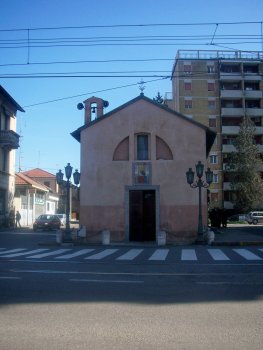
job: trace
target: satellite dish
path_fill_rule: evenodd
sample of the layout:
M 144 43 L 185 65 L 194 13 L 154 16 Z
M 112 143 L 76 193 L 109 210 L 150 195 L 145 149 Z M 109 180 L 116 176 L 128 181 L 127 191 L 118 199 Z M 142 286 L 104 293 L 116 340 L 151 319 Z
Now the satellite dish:
M 84 109 L 84 105 L 82 103 L 78 103 L 77 105 L 77 109 L 80 110 Z
M 107 101 L 103 101 L 103 107 L 108 107 L 109 106 L 109 102 Z

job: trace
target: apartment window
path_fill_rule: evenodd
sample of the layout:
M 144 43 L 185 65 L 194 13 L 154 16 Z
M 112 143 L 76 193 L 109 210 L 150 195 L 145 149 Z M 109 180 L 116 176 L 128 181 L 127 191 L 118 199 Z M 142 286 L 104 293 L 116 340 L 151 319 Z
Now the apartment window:
M 224 201 L 228 201 L 232 202 L 236 200 L 236 193 L 233 191 L 224 191 Z
M 218 194 L 216 191 L 215 193 L 211 192 L 210 194 L 211 202 L 218 202 L 219 198 L 218 200 Z
M 45 195 L 42 193 L 36 193 L 35 198 L 35 204 L 44 205 L 45 201 Z
M 192 65 L 190 64 L 184 64 L 184 73 L 189 74 L 193 73 L 192 72 Z
M 248 108 L 260 108 L 260 100 L 246 100 L 245 103 L 245 107 Z
M 191 109 L 192 107 L 192 100 L 190 99 L 185 99 L 184 101 L 184 105 L 185 109 Z
M 213 183 L 218 183 L 218 174 L 215 174 L 214 172 L 213 177 Z
M 148 135 L 144 134 L 140 134 L 142 135 L 137 135 L 137 159 L 140 160 L 148 160 L 149 158 L 149 139 Z
M 217 155 L 210 155 L 210 164 L 217 164 L 217 157 L 218 159 Z
M 207 68 L 207 72 L 210 73 L 215 73 L 215 67 L 211 65 L 208 65 Z
M 261 126 L 261 117 L 254 117 L 256 118 L 252 118 L 250 119 L 254 122 L 255 126 Z
M 185 92 L 186 91 L 191 91 L 192 89 L 192 83 L 190 82 L 186 82 L 185 80 L 184 85 Z
M 207 83 L 208 87 L 208 91 L 215 91 L 215 82 L 209 82 Z
M 236 137 L 235 135 L 226 135 L 223 137 L 222 144 L 225 145 L 234 145 Z
M 209 127 L 216 127 L 217 126 L 217 122 L 216 117 L 209 117 Z
M 215 109 L 216 105 L 216 101 L 214 100 L 208 100 L 208 108 L 211 109 Z

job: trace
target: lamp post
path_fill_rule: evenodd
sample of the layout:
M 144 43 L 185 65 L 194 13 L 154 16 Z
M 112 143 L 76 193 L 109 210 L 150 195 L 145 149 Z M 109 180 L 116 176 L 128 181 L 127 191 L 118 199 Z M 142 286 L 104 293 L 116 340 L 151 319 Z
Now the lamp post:
M 195 167 L 196 167 L 196 173 L 198 180 L 194 181 L 195 172 L 190 167 L 189 169 L 186 173 L 187 182 L 190 186 L 192 188 L 198 188 L 199 192 L 199 204 L 198 225 L 198 232 L 197 230 L 198 236 L 197 241 L 202 243 L 203 239 L 203 233 L 202 212 L 201 191 L 201 187 L 207 188 L 209 187 L 213 180 L 213 171 L 211 171 L 209 167 L 205 173 L 206 177 L 206 181 L 202 180 L 203 173 L 204 169 L 204 165 L 199 160 L 198 162 Z
M 72 175 L 72 171 L 73 167 L 72 167 L 69 162 L 65 168 L 66 184 L 66 191 L 67 189 L 66 196 L 66 221 L 65 236 L 65 240 L 71 240 L 70 233 L 70 222 L 69 218 L 70 210 L 70 190 L 71 182 L 70 180 Z M 73 172 L 73 177 L 75 185 L 78 185 L 80 182 L 80 173 L 76 169 L 74 173 Z M 56 179 L 58 184 L 61 185 L 63 184 L 63 177 L 64 175 L 60 169 L 59 171 L 56 175 Z

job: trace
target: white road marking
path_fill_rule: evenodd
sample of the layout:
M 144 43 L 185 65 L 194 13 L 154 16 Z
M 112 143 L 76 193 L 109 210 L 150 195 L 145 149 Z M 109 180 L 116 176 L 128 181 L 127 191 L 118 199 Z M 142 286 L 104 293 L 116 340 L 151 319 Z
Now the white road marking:
M 221 249 L 208 249 L 208 251 L 212 258 L 217 261 L 223 261 L 230 260 L 226 255 Z
M 234 249 L 232 250 L 236 252 L 236 253 L 240 255 L 247 260 L 262 260 L 262 258 L 253 253 L 246 249 Z
M 119 250 L 120 249 L 106 249 L 96 254 L 94 254 L 84 259 L 91 260 L 99 260 L 112 254 Z
M 4 276 L 0 276 L 0 279 L 17 280 L 21 280 L 23 278 L 19 277 L 14 277 Z
M 55 258 L 56 259 L 70 259 L 74 257 L 86 254 L 91 252 L 95 250 L 93 249 L 82 249 L 76 252 L 60 256 Z
M 123 280 L 107 280 L 91 279 L 71 279 L 68 281 L 77 282 L 87 282 L 104 283 L 133 283 L 131 284 L 136 283 L 144 283 L 144 281 L 139 281 Z
M 62 253 L 70 251 L 72 249 L 59 249 L 51 252 L 39 254 L 26 257 L 26 258 L 31 259 L 31 258 L 36 259 L 37 259 L 53 255 L 63 254 Z
M 6 255 L 5 255 L 2 257 L 8 258 L 21 256 L 26 255 L 32 254 L 49 250 L 50 249 L 37 249 L 33 250 L 24 252 L 14 253 Z
M 148 260 L 155 261 L 165 260 L 168 254 L 169 250 L 167 249 L 157 249 L 151 256 Z
M 116 259 L 117 260 L 132 260 L 138 256 L 143 250 L 144 249 L 130 249 L 130 250 Z
M 182 249 L 181 256 L 181 260 L 188 260 L 193 261 L 197 260 L 197 258 L 196 253 L 194 249 Z
M 1 252 L 0 255 L 8 254 L 11 253 L 20 252 L 24 250 L 26 250 L 26 248 L 17 248 L 19 249 L 14 249 L 8 250 L 4 252 Z
M 263 282 L 245 282 L 247 281 L 241 282 L 229 282 L 219 281 L 217 282 L 195 282 L 196 284 L 209 285 L 254 285 L 252 286 L 257 285 L 263 285 Z

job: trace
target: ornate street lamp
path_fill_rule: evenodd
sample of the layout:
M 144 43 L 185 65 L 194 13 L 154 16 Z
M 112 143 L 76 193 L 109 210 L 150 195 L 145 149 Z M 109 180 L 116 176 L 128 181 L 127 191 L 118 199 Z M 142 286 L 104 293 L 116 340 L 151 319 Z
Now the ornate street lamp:
M 209 187 L 213 180 L 213 171 L 211 171 L 209 167 L 205 173 L 206 177 L 206 181 L 202 180 L 203 173 L 204 169 L 204 165 L 199 160 L 198 162 L 195 167 L 196 167 L 196 174 L 198 179 L 194 182 L 194 176 L 195 174 L 191 167 L 186 173 L 187 182 L 190 186 L 192 188 L 198 188 L 199 190 L 199 204 L 198 225 L 198 236 L 197 240 L 198 242 L 202 242 L 204 238 L 203 237 L 203 225 L 202 221 L 201 194 L 201 189 L 202 187 L 207 188 Z
M 67 194 L 66 197 L 66 223 L 65 236 L 65 240 L 71 240 L 70 233 L 70 222 L 69 218 L 70 210 L 70 190 L 71 182 L 70 180 L 72 175 L 72 171 L 73 167 L 72 168 L 69 162 L 65 168 L 65 175 L 67 180 L 66 183 Z M 75 185 L 78 185 L 80 182 L 80 173 L 76 169 L 74 173 L 73 172 L 73 177 Z M 58 184 L 61 185 L 63 184 L 63 177 L 64 175 L 60 169 L 59 171 L 56 175 L 56 179 Z

